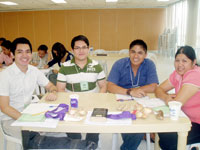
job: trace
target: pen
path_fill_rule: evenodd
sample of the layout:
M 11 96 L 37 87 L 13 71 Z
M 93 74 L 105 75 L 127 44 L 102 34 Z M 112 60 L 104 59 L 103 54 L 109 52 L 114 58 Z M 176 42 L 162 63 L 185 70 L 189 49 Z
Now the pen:
M 130 99 L 118 99 L 116 100 L 122 102 L 125 101 L 131 101 L 135 99 L 132 98 Z
M 32 114 L 32 116 L 36 116 L 47 112 L 48 111 L 43 111 L 38 113 Z M 49 108 L 58 107 L 56 106 L 51 106 L 53 105 L 49 106 Z
M 33 116 L 36 116 L 44 113 L 47 111 L 44 111 L 42 112 L 37 113 L 31 115 Z

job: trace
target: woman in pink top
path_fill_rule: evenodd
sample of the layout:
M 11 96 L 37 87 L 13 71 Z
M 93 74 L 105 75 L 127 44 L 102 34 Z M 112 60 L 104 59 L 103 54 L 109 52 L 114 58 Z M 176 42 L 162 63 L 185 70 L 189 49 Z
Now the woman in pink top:
M 1 45 L 2 49 L 2 52 L 0 54 L 0 66 L 1 68 L 3 63 L 7 66 L 11 65 L 13 62 L 14 57 L 13 54 L 10 49 L 11 47 L 11 42 L 8 40 L 4 41 Z
M 187 141 L 187 144 L 199 143 L 200 141 L 200 68 L 196 64 L 196 57 L 195 52 L 193 48 L 189 46 L 184 46 L 180 48 L 179 48 L 176 54 L 175 55 L 175 63 L 174 61 L 175 71 L 170 75 L 169 79 L 165 80 L 160 86 L 158 86 L 155 92 L 156 96 L 157 97 L 163 100 L 168 104 L 169 101 L 180 101 L 182 104 L 182 110 L 190 119 L 192 123 L 192 127 L 190 132 L 189 130 Z M 177 133 L 159 133 L 159 137 L 160 139 L 159 143 L 162 150 L 176 150 L 177 148 L 177 137 L 178 139 Z M 171 89 L 175 89 L 175 94 L 168 94 L 167 92 L 171 90 Z

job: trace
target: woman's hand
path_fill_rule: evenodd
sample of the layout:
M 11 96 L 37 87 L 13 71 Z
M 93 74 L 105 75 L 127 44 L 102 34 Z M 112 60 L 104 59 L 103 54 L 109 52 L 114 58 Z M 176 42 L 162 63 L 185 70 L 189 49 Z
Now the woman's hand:
M 46 65 L 42 68 L 47 69 L 50 67 L 47 65 Z
M 177 96 L 174 94 L 168 94 L 164 100 L 167 105 L 169 101 L 174 101 L 174 98 Z

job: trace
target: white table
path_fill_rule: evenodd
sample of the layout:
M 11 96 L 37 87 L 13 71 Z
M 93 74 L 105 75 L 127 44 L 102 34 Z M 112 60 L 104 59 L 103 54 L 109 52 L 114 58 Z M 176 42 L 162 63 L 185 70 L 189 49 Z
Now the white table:
M 189 119 L 185 117 L 179 117 L 181 118 L 177 121 L 173 121 L 169 119 L 171 118 L 164 118 L 164 120 L 157 120 L 155 116 L 152 114 L 146 119 L 139 119 L 132 121 L 132 125 L 126 125 L 126 127 L 123 126 L 125 125 L 95 125 L 85 124 L 84 121 L 75 122 L 71 122 L 61 121 L 55 129 L 44 128 L 28 127 L 24 127 L 21 129 L 26 130 L 36 131 L 53 132 L 65 132 L 90 133 L 146 133 L 173 132 L 178 132 L 178 150 L 185 150 L 186 148 L 186 143 L 188 132 L 189 131 L 191 127 L 191 123 Z M 79 106 L 80 106 L 87 110 L 91 110 L 96 107 L 100 107 L 107 108 L 111 111 L 116 111 L 117 108 L 119 104 L 120 103 L 116 101 L 116 98 L 114 94 L 106 93 L 79 93 Z M 58 93 L 58 100 L 56 101 L 50 102 L 45 101 L 43 96 L 41 102 L 52 103 L 63 103 L 70 104 L 69 95 L 71 94 L 67 93 Z

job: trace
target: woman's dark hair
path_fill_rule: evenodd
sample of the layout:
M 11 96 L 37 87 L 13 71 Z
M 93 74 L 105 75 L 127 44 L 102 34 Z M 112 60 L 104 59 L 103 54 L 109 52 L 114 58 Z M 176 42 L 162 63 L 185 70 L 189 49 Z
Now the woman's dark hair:
M 195 50 L 190 46 L 183 46 L 181 47 L 177 50 L 177 51 L 175 55 L 175 59 L 176 58 L 178 54 L 183 54 L 187 56 L 193 63 L 196 58 Z
M 140 39 L 135 39 L 137 40 L 132 41 L 129 47 L 129 50 L 136 45 L 140 45 L 142 48 L 143 46 L 143 48 L 146 54 L 147 52 L 147 45 L 144 41 Z
M 74 49 L 75 42 L 78 41 L 84 41 L 89 48 L 89 41 L 87 37 L 83 35 L 79 35 L 75 37 L 74 37 L 71 42 L 71 48 Z
M 6 41 L 6 39 L 2 37 L 0 39 L 1 43 L 2 42 Z
M 43 44 L 39 46 L 38 49 L 39 50 L 45 51 L 45 53 L 47 53 L 48 47 L 45 45 Z
M 15 56 L 15 51 L 18 44 L 28 44 L 30 48 L 32 54 L 32 46 L 30 42 L 27 38 L 23 37 L 18 37 L 20 38 L 16 38 L 12 43 L 11 50 Z
M 62 43 L 56 42 L 52 47 L 52 54 L 53 58 L 57 60 L 59 63 L 63 57 L 64 57 L 66 53 L 69 53 L 66 49 Z M 57 55 L 53 52 L 56 51 L 57 53 Z
M 2 42 L 1 46 L 5 47 L 6 49 L 10 50 L 11 48 L 12 43 L 8 40 L 6 40 Z

